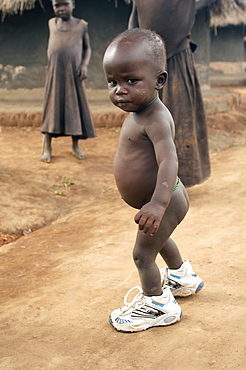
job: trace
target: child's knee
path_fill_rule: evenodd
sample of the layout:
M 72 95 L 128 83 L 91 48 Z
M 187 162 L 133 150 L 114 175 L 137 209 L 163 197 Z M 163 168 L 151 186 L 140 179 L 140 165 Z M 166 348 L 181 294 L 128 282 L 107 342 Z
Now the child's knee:
M 148 266 L 151 261 L 152 263 L 153 257 L 148 254 L 150 253 L 145 253 L 144 251 L 135 248 L 133 252 L 133 259 L 135 264 L 138 269 L 143 269 L 147 266 Z
M 144 258 L 143 257 L 141 252 L 135 248 L 133 251 L 133 259 L 135 264 L 137 268 L 141 267 L 141 266 L 143 263 Z

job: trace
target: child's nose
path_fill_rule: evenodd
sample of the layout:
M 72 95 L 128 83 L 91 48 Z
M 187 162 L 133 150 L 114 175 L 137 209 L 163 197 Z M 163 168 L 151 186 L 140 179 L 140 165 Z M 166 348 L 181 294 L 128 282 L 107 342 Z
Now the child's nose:
M 126 88 L 124 86 L 118 85 L 116 90 L 116 94 L 121 95 L 122 94 L 126 94 L 127 92 Z

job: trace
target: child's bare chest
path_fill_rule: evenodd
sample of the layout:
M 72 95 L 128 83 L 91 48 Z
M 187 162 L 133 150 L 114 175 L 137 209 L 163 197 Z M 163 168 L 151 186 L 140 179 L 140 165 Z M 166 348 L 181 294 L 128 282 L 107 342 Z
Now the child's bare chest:
M 131 164 L 137 168 L 145 163 L 145 165 L 149 164 L 153 167 L 153 163 L 157 161 L 156 160 L 153 145 L 148 136 L 144 130 L 141 126 L 134 122 L 129 123 L 125 122 L 122 127 L 119 139 L 117 154 L 119 162 L 126 163 L 131 162 Z
M 147 146 L 151 143 L 150 140 L 143 127 L 135 122 L 129 121 L 130 122 L 125 121 L 123 125 L 121 131 L 119 141 L 119 146 L 121 145 L 126 146 L 135 150 L 140 149 L 141 149 L 141 147 L 145 148 L 147 144 Z

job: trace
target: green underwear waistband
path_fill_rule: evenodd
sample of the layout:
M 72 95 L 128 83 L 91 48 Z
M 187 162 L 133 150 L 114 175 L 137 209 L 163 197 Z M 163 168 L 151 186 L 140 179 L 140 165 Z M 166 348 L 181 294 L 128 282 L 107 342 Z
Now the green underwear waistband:
M 176 184 L 173 189 L 174 192 L 178 187 L 180 182 L 180 178 L 178 178 Z

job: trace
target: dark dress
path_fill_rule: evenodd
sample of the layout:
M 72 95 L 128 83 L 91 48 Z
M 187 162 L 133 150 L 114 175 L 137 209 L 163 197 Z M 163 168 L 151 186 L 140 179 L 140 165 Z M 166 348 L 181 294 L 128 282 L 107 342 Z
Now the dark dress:
M 83 51 L 83 35 L 87 27 L 87 22 L 81 19 L 76 25 L 69 30 L 59 30 L 56 25 L 56 18 L 49 19 L 49 30 L 50 34 L 47 53 L 48 57 L 48 66 L 45 89 L 43 119 L 41 129 L 41 133 L 48 133 L 55 137 L 60 136 L 76 136 L 80 139 L 85 139 L 89 137 L 96 137 L 87 99 L 84 82 L 79 79 L 77 72 L 80 65 Z
M 151 0 L 151 6 L 149 0 L 134 0 L 137 10 L 139 27 L 144 28 L 151 29 L 161 35 L 165 42 L 167 53 L 167 65 L 168 77 L 167 82 L 160 95 L 164 103 L 170 111 L 174 119 L 176 129 L 175 140 L 179 162 L 179 176 L 186 187 L 201 183 L 210 176 L 210 164 L 206 118 L 201 91 L 194 64 L 193 55 L 190 48 L 190 35 L 195 19 L 195 0 Z

